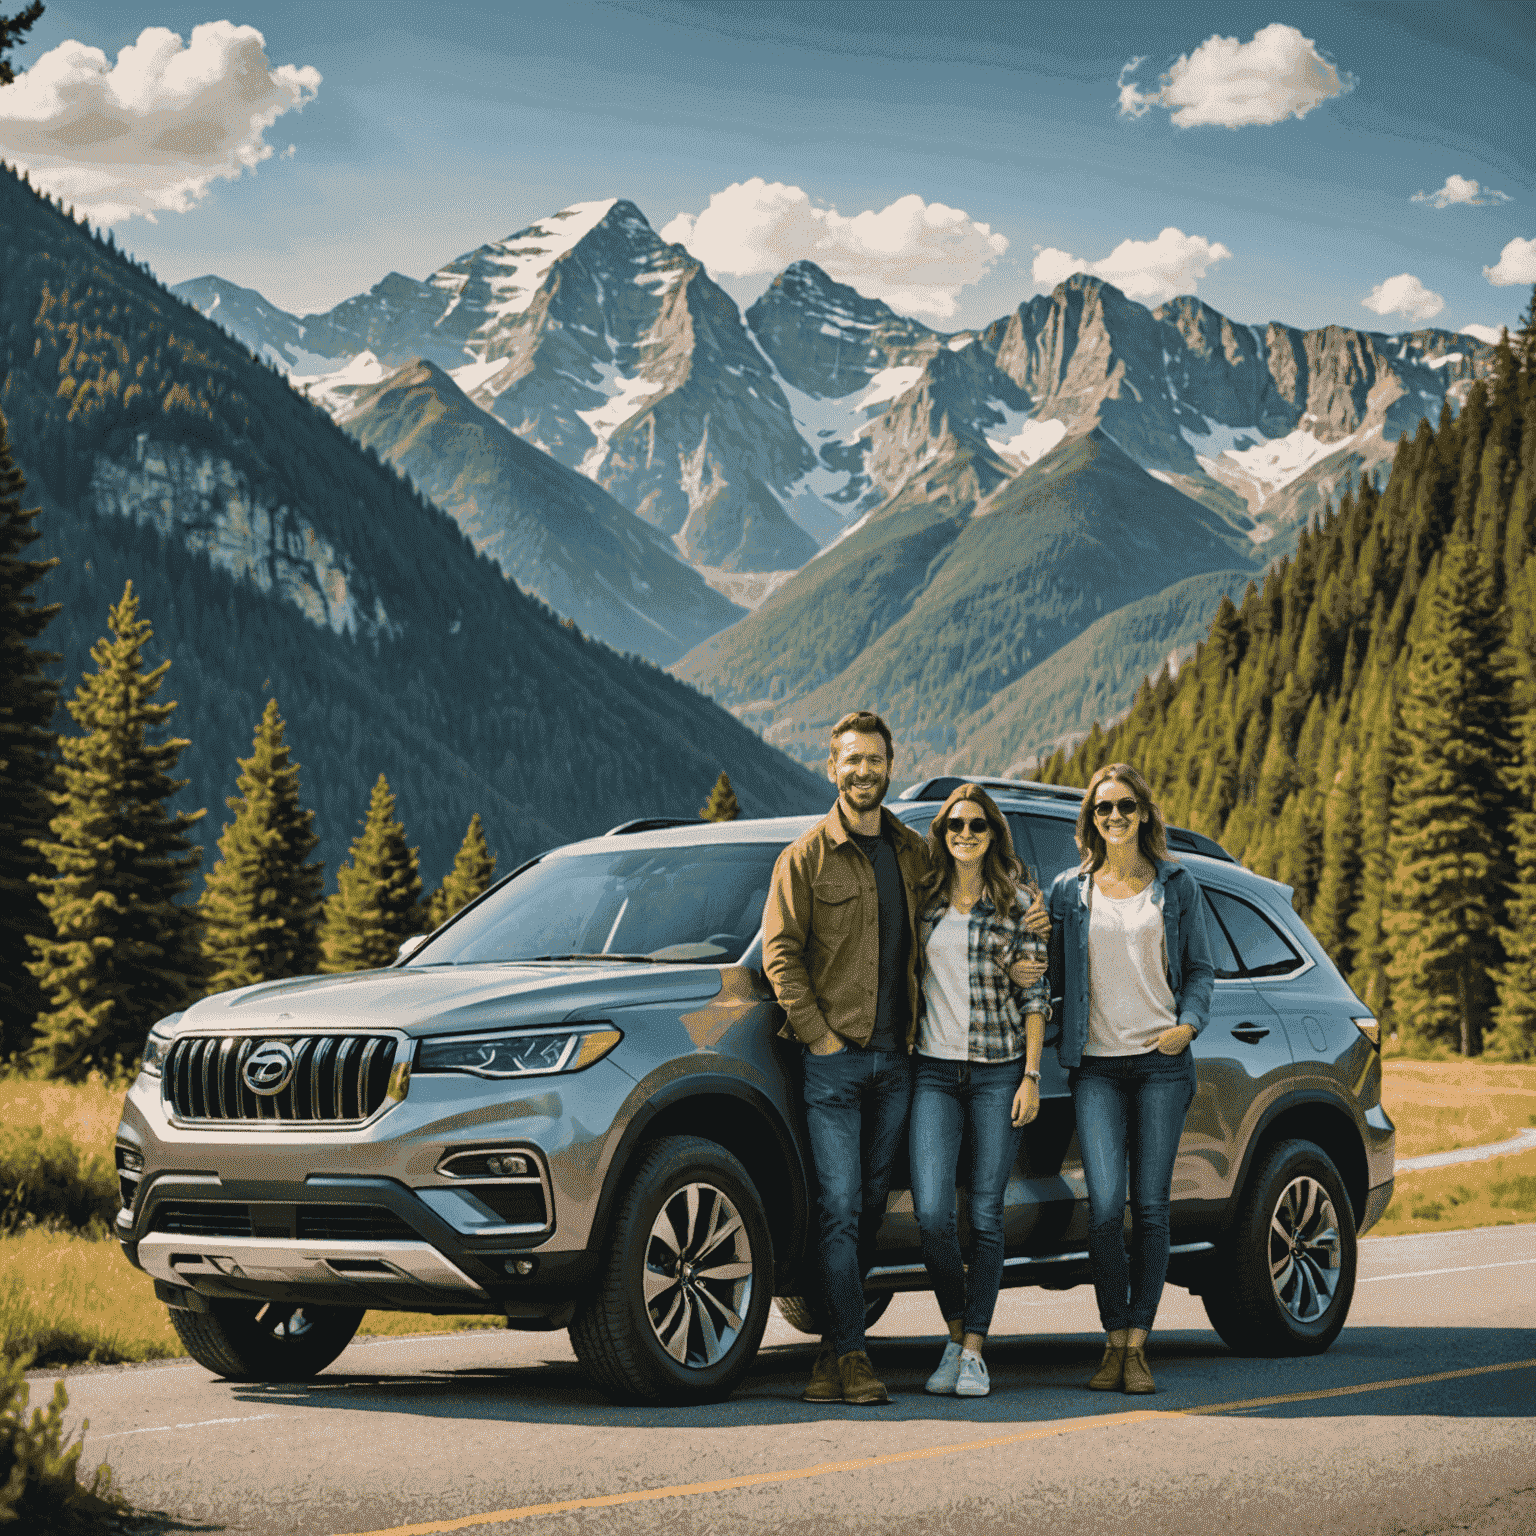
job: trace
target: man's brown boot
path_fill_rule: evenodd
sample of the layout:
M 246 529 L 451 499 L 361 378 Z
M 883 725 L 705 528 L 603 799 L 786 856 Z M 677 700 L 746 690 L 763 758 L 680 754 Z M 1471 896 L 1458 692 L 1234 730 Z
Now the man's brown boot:
M 841 1383 L 841 1399 L 847 1403 L 861 1405 L 890 1403 L 890 1396 L 884 1384 L 875 1375 L 870 1361 L 865 1351 L 859 1350 L 843 1355 L 838 1361 Z
M 1122 1390 L 1127 1352 L 1126 1347 L 1106 1344 L 1104 1355 L 1099 1369 L 1086 1385 L 1089 1389 L 1097 1391 Z
M 809 1384 L 802 1394 L 802 1400 L 809 1402 L 841 1402 L 843 1398 L 842 1380 L 836 1350 L 830 1345 L 824 1344 L 817 1357 Z
M 1142 1345 L 1127 1346 L 1125 1353 L 1123 1391 L 1129 1394 L 1156 1392 L 1155 1383 L 1151 1374 Z

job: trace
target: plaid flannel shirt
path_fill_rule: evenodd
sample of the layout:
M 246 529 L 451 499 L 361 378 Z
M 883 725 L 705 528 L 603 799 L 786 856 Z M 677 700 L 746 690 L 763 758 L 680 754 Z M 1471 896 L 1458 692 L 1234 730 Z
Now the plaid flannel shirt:
M 1037 1012 L 1048 1022 L 1052 1016 L 1049 988 L 1044 977 L 1026 989 L 1018 987 L 1007 974 L 1008 965 L 1027 936 L 1023 918 L 1034 898 L 1034 891 L 1022 887 L 1011 917 L 1001 918 L 989 897 L 984 893 L 969 914 L 968 943 L 970 1018 L 968 1060 L 986 1062 L 1005 1062 L 1019 1059 L 1026 1054 L 1025 1016 Z M 927 941 L 949 907 L 943 897 L 936 897 L 924 907 L 919 919 L 919 953 L 926 961 Z

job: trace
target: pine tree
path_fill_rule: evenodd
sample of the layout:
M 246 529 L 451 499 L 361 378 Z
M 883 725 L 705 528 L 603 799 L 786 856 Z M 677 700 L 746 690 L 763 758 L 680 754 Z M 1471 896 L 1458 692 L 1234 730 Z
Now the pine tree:
M 1506 961 L 1499 977 L 1494 1031 L 1486 1043 L 1488 1054 L 1509 1060 L 1536 1061 L 1536 558 L 1533 554 L 1509 586 L 1511 668 L 1515 682 L 1515 755 L 1506 776 L 1514 808 L 1510 840 L 1515 856 L 1515 875 L 1510 890 L 1503 939 Z
M 21 508 L 25 482 L 11 456 L 4 417 L 0 414 L 0 806 L 4 807 L 0 839 L 0 1060 L 26 1048 L 43 998 L 27 968 L 30 952 L 28 937 L 44 938 L 51 930 L 31 879 L 47 869 L 37 846 L 46 837 L 52 810 L 49 794 L 58 758 L 58 738 L 51 725 L 60 689 L 44 669 L 61 658 L 32 646 L 59 611 L 58 605 L 39 606 L 30 590 L 58 561 L 24 561 L 20 553 L 40 536 L 34 525 L 39 510 Z
M 1494 667 L 1501 646 L 1486 580 L 1470 544 L 1457 533 L 1447 538 L 1416 617 L 1401 706 L 1401 764 L 1393 794 L 1391 856 L 1394 872 L 1387 894 L 1383 926 L 1391 945 L 1392 1014 L 1398 1030 L 1422 1045 L 1451 1044 L 1468 1056 L 1480 1053 L 1493 1002 L 1490 978 L 1503 960 L 1497 935 L 1501 912 L 1500 869 L 1505 842 L 1506 697 Z
M 188 782 L 170 778 L 187 740 L 151 741 L 177 706 L 153 702 L 171 663 L 143 670 L 143 649 L 152 637 L 151 625 L 139 618 L 131 581 L 109 615 L 110 633 L 91 648 L 96 671 L 85 675 L 67 708 L 83 734 L 64 739 L 49 839 L 40 846 L 50 872 L 36 881 L 52 932 L 30 941 L 35 957 L 29 967 L 48 1000 L 37 1021 L 33 1057 L 48 1075 L 81 1078 L 93 1067 L 108 1069 L 137 1056 L 149 1027 L 161 1016 L 189 1005 L 203 977 L 196 910 L 177 901 L 188 889 L 202 853 L 186 834 L 204 812 L 170 814 L 164 804 Z
M 705 805 L 698 810 L 700 818 L 707 821 L 731 821 L 741 816 L 740 807 L 727 774 L 722 769 Z
M 323 864 L 307 862 L 320 842 L 313 830 L 314 812 L 299 805 L 299 768 L 284 741 L 285 727 L 274 699 L 269 701 L 255 732 L 251 757 L 239 760 L 238 794 L 225 801 L 235 818 L 224 826 L 218 843 L 220 858 L 208 877 L 199 905 L 204 921 L 203 947 L 209 973 L 208 990 L 216 992 L 281 978 L 310 974 L 318 969 Z
M 472 816 L 450 872 L 428 903 L 427 929 L 434 929 L 442 924 L 488 888 L 494 876 L 496 857 L 489 848 L 485 838 L 480 815 L 477 811 Z
M 321 931 L 321 972 L 340 973 L 387 966 L 395 961 L 400 943 L 422 930 L 425 920 L 420 901 L 421 889 L 417 851 L 407 846 L 403 826 L 395 818 L 395 799 L 382 773 L 373 789 L 363 831 L 351 846 L 349 861 L 338 869 L 338 892 L 327 899 Z

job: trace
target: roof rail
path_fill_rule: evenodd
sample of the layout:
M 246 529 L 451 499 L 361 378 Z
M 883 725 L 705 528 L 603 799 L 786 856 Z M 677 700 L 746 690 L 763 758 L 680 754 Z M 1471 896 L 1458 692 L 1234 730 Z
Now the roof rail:
M 974 783 L 988 790 L 1027 794 L 1079 803 L 1083 793 L 1080 788 L 1029 781 L 979 775 L 942 775 L 919 782 L 902 791 L 896 798 L 907 801 L 943 801 L 956 788 L 963 783 Z
M 634 819 L 617 825 L 607 830 L 602 836 L 613 836 L 677 826 L 698 825 L 698 818 L 668 817 L 648 817 Z

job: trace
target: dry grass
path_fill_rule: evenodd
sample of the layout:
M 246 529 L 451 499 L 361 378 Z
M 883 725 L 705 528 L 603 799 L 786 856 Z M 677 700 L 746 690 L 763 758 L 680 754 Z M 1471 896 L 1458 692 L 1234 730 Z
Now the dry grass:
M 1400 1174 L 1396 1182 L 1393 1201 L 1371 1235 L 1388 1236 L 1536 1222 L 1536 1151 L 1515 1156 Z
M 1536 1065 L 1452 1061 L 1430 1062 L 1389 1057 L 1383 1062 L 1383 1104 L 1397 1127 L 1396 1155 L 1406 1158 L 1429 1153 L 1490 1144 L 1507 1139 L 1519 1129 L 1536 1124 Z
M 121 1116 L 125 1087 L 110 1087 L 95 1073 L 87 1082 L 80 1084 L 36 1080 L 23 1077 L 0 1077 L 0 1124 L 11 1126 L 37 1126 L 47 1135 L 64 1133 L 89 1154 L 99 1155 L 111 1164 L 116 1129 Z

